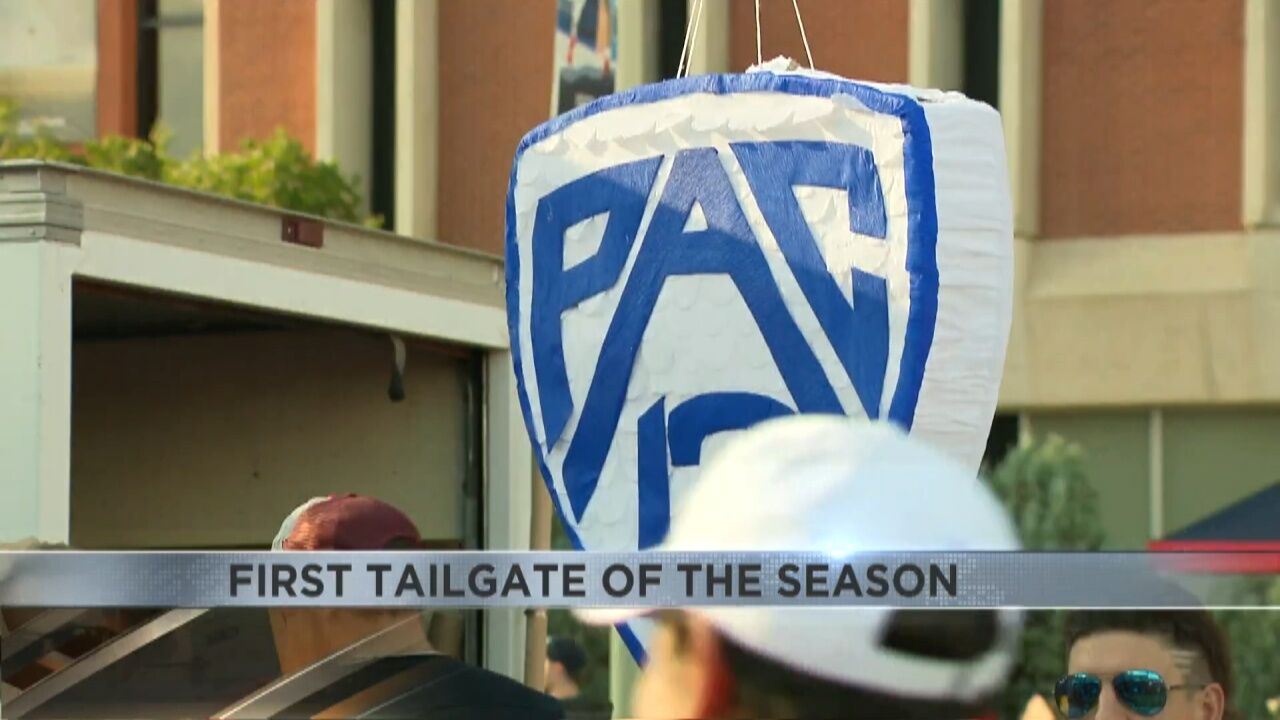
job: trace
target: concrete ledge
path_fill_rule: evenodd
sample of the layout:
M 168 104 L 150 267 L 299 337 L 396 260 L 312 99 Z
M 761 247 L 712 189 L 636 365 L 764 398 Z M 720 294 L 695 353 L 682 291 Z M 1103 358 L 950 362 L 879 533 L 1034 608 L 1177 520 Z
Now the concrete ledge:
M 89 230 L 167 246 L 180 247 L 229 258 L 381 285 L 500 309 L 505 307 L 502 260 L 495 256 L 434 241 L 418 239 L 319 218 L 309 218 L 323 225 L 323 248 L 304 247 L 281 241 L 282 219 L 298 215 L 273 208 L 75 166 L 20 161 L 0 163 L 0 238 L 77 240 L 81 231 Z
M 10 167 L 0 163 L 0 242 L 27 242 L 47 240 L 76 244 L 83 226 L 83 211 L 80 203 L 66 195 L 65 177 L 52 166 L 25 164 Z
M 1016 245 L 1015 313 L 1000 402 L 1007 409 L 1273 403 L 1280 399 L 1280 231 L 1248 233 L 1166 235 L 1038 241 L 1019 240 Z

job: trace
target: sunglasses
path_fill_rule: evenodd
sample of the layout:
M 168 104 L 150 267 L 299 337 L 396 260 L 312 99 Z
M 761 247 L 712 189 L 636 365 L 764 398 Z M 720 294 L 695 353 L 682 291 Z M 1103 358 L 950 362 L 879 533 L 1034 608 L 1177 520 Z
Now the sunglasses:
M 1117 699 L 1131 711 L 1145 717 L 1155 716 L 1164 709 L 1170 690 L 1204 687 L 1190 684 L 1168 685 L 1159 673 L 1148 670 L 1128 670 L 1115 675 L 1111 681 Z M 1099 676 L 1089 673 L 1077 673 L 1064 676 L 1055 685 L 1054 696 L 1057 708 L 1064 717 L 1073 720 L 1087 717 L 1097 708 L 1104 682 Z

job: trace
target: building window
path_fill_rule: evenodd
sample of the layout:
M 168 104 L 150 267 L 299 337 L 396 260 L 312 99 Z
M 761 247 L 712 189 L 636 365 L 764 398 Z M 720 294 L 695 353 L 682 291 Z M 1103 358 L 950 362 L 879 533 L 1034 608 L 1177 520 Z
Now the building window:
M 999 48 L 1001 0 L 964 0 L 964 38 L 963 91 L 969 97 L 986 103 L 999 109 Z
M 4 0 L 0 5 L 0 99 L 18 103 L 20 131 L 44 127 L 61 140 L 74 142 L 90 139 L 96 135 L 97 55 L 97 4 L 83 0 Z
M 181 158 L 203 149 L 203 0 L 142 0 L 139 4 L 138 63 L 138 134 L 146 138 L 159 123 L 171 134 L 168 150 Z
M 369 200 L 370 212 L 383 218 L 385 229 L 395 228 L 396 84 L 396 0 L 372 0 L 372 67 L 371 90 L 372 134 Z
M 659 0 L 658 9 L 659 18 L 658 23 L 658 60 L 659 80 L 673 79 L 677 75 L 688 19 L 688 0 Z

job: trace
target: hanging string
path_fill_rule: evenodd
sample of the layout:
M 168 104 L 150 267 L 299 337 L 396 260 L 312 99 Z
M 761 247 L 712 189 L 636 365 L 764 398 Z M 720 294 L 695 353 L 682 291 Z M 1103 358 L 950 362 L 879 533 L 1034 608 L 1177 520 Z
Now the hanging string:
M 805 49 L 809 64 L 811 70 L 815 68 L 813 58 L 798 4 L 798 0 L 792 0 L 793 6 Z
M 693 29 L 689 49 L 689 65 L 691 66 L 695 47 L 700 28 L 702 13 L 705 4 L 705 0 L 696 0 L 696 15 L 693 24 Z M 686 65 L 685 72 L 685 76 L 687 76 L 690 68 Z
M 691 66 L 701 22 L 705 0 L 693 0 L 689 21 L 686 25 L 686 31 L 676 75 L 677 78 L 687 76 Z M 810 69 L 816 69 L 798 1 L 792 0 L 793 8 L 801 36 Z M 754 0 L 757 64 L 763 64 L 762 41 L 762 30 L 760 0 Z
M 685 72 L 685 56 L 689 51 L 689 38 L 694 30 L 694 14 L 689 13 L 689 22 L 685 22 L 685 42 L 680 47 L 680 63 L 676 68 L 676 77 L 678 78 L 682 72 Z
M 685 73 L 685 59 L 691 64 L 694 59 L 694 47 L 692 43 L 698 35 L 698 21 L 701 16 L 701 0 L 694 0 L 694 5 L 689 10 L 689 22 L 685 22 L 685 42 L 680 47 L 680 64 L 676 68 L 676 77 L 682 77 Z
M 757 60 L 757 65 L 762 64 L 761 22 L 760 21 L 760 0 L 755 0 L 755 22 L 756 38 Z

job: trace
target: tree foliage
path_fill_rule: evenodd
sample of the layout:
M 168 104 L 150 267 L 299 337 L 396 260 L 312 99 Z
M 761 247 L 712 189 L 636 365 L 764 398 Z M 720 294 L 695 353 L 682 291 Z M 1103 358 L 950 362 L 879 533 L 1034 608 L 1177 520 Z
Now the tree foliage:
M 244 139 L 237 151 L 208 156 L 196 153 L 182 160 L 168 153 L 169 132 L 160 124 L 148 139 L 110 135 L 75 146 L 58 140 L 44 125 L 21 123 L 16 103 L 0 99 L 0 159 L 36 159 L 69 163 L 346 222 L 359 222 L 380 228 L 381 218 L 361 218 L 361 199 L 355 178 L 343 175 L 334 162 L 314 160 L 300 142 L 279 129 L 267 139 Z
M 1240 720 L 1252 720 L 1256 718 L 1280 718 L 1280 611 L 1268 609 L 1218 611 L 1217 616 L 1231 644 L 1235 677 L 1234 699 L 1232 703 Z M 1237 584 L 1234 594 L 1236 603 L 1243 605 L 1266 606 L 1270 608 L 1280 607 L 1280 579 L 1272 576 L 1259 576 L 1245 579 Z M 1279 700 L 1268 707 L 1268 701 L 1273 698 Z
M 1099 517 L 1099 497 L 1085 475 L 1080 447 L 1055 436 L 1039 441 L 1024 439 L 990 474 L 991 487 L 1009 511 L 1017 526 L 1023 548 L 1030 550 L 1099 550 L 1104 542 L 1104 534 Z M 1057 611 L 1035 611 L 1027 613 L 1020 658 L 999 707 L 1001 717 L 1014 720 L 1020 717 L 1029 699 L 1036 694 L 1048 695 L 1054 682 L 1063 672 L 1066 655 L 1063 633 L 1063 614 Z

